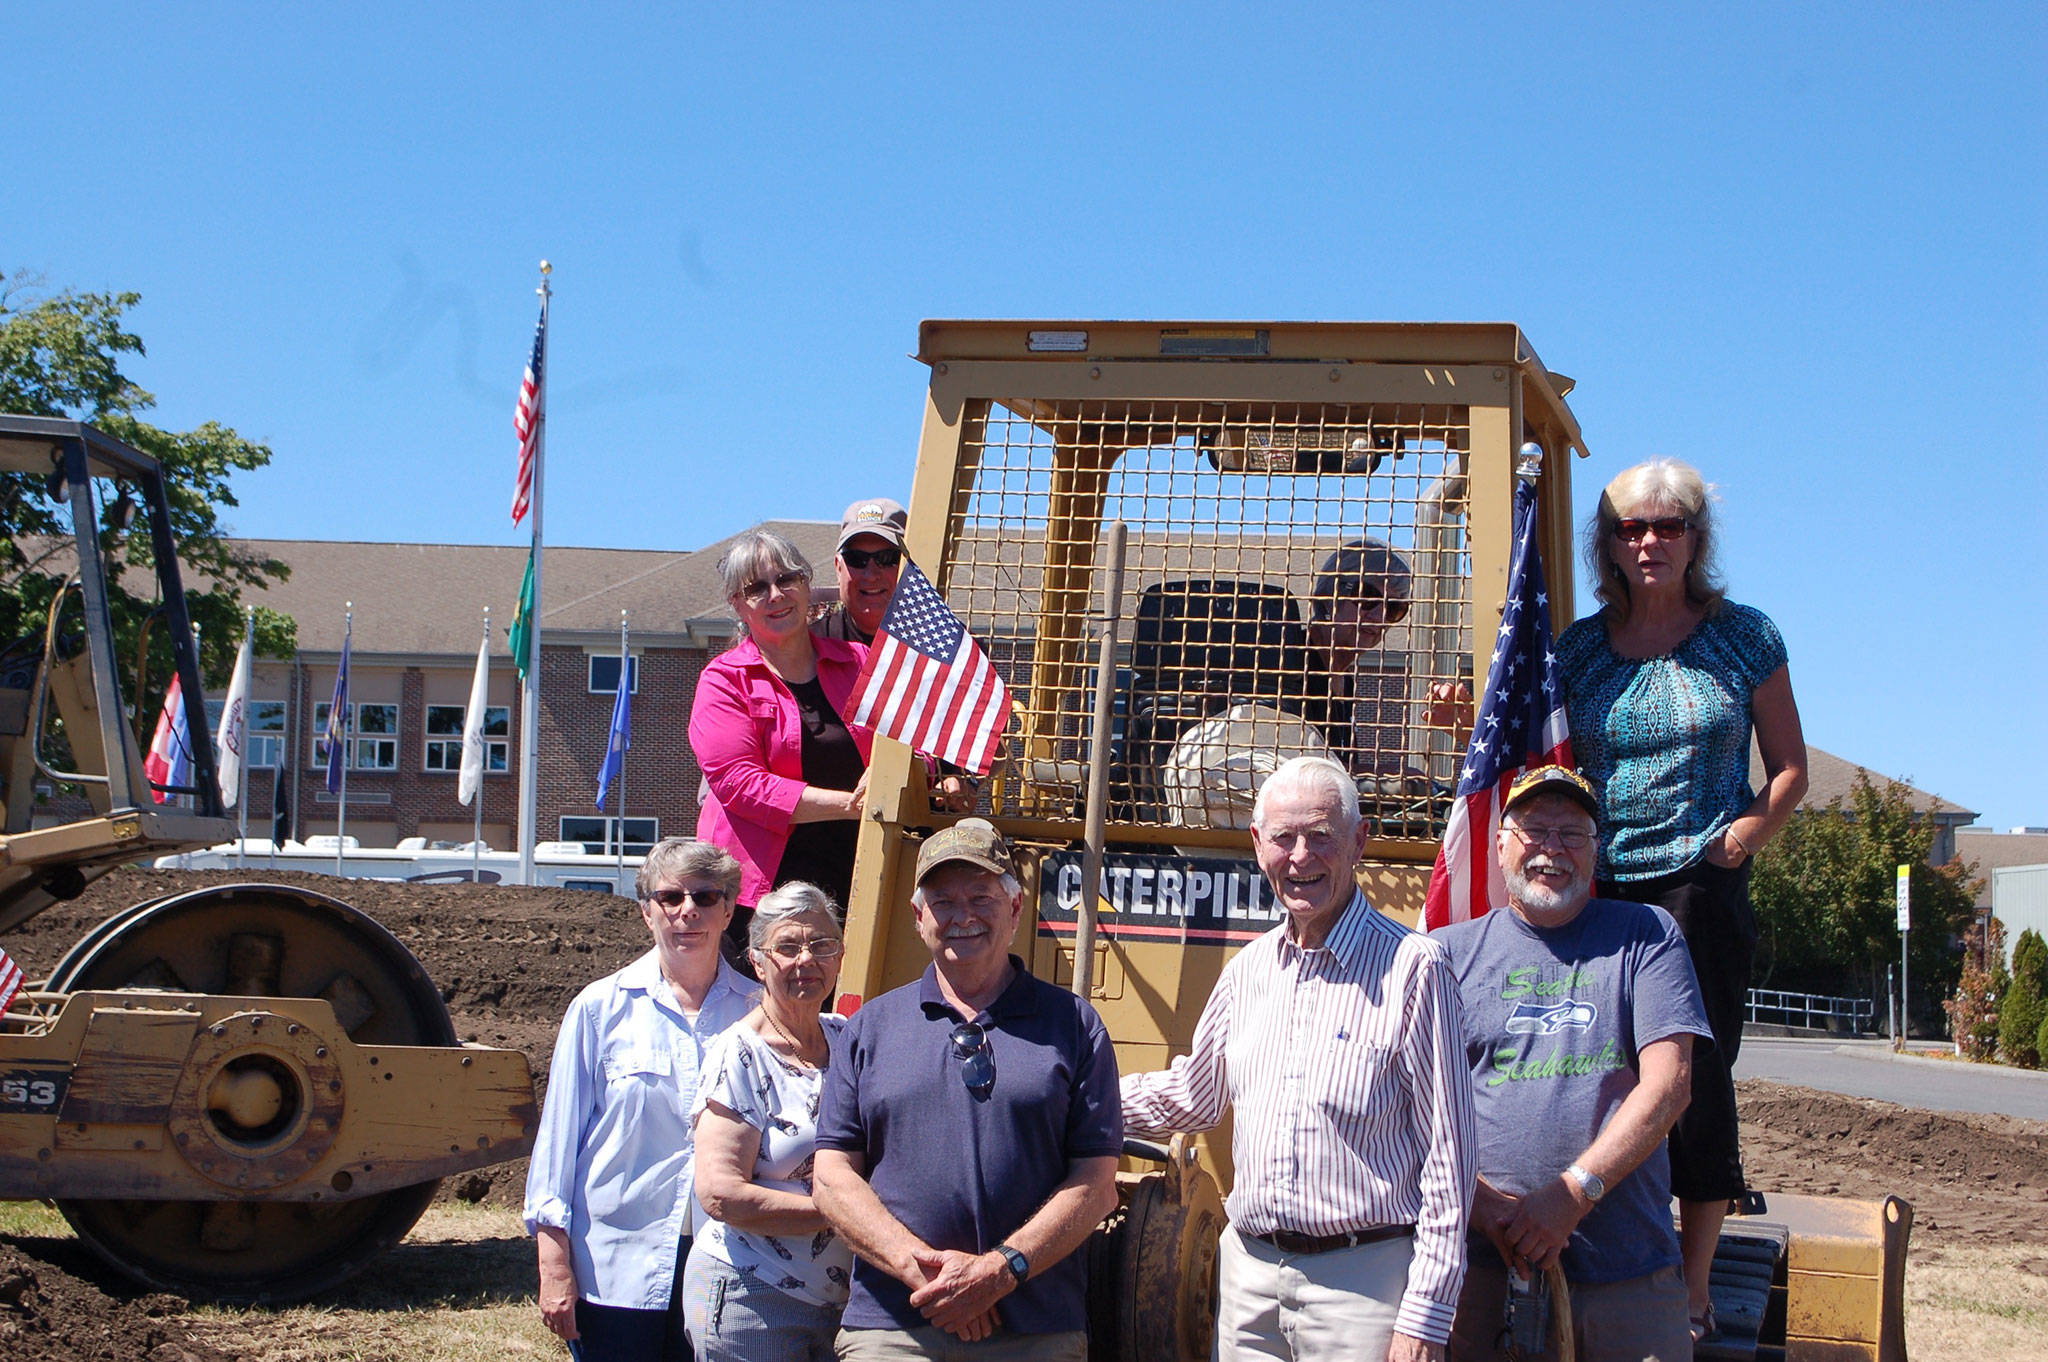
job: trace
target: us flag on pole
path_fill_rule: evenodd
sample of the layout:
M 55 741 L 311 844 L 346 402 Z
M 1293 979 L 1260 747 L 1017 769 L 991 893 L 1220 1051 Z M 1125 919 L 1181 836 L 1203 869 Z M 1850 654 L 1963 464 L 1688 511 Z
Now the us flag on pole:
M 1544 764 L 1573 765 L 1562 682 L 1549 623 L 1547 592 L 1535 533 L 1538 516 L 1534 480 L 1518 479 L 1514 508 L 1514 544 L 1506 604 L 1452 808 L 1425 900 L 1425 925 L 1428 930 L 1475 918 L 1506 904 L 1506 891 L 1496 847 L 1502 805 L 1513 780 L 1524 771 Z
M 529 359 L 522 377 L 515 413 L 515 429 L 519 439 L 517 482 L 511 508 L 511 521 L 517 526 L 530 509 L 535 463 L 541 423 L 541 388 L 546 345 L 546 312 L 543 306 Z
M 4 1013 L 24 983 L 23 971 L 7 954 L 4 949 L 0 949 L 0 1013 Z
M 1007 689 L 980 646 L 914 563 L 906 559 L 903 573 L 852 695 L 850 721 L 910 746 L 913 750 L 983 776 L 990 770 L 1011 709 Z

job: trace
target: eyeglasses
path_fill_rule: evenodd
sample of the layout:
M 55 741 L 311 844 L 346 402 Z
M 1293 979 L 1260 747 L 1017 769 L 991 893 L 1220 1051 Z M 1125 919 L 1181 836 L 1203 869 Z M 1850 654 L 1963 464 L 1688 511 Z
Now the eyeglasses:
M 815 938 L 804 942 L 784 941 L 763 949 L 785 963 L 794 963 L 807 953 L 815 960 L 828 960 L 840 957 L 844 951 L 843 941 L 832 938 Z
M 1592 842 L 1594 834 L 1588 830 L 1576 828 L 1526 827 L 1510 824 L 1502 824 L 1505 828 L 1527 847 L 1541 847 L 1552 841 L 1569 850 L 1583 850 Z
M 1618 520 L 1613 527 L 1613 535 L 1625 543 L 1638 543 L 1653 532 L 1658 539 L 1665 541 L 1678 539 L 1694 526 L 1688 518 L 1675 516 L 1652 519 L 1626 518 Z
M 772 590 L 787 595 L 793 594 L 799 586 L 806 584 L 809 580 L 809 573 L 799 569 L 792 569 L 780 573 L 770 581 L 755 580 L 744 585 L 737 594 L 750 605 L 760 605 L 768 599 Z
M 840 550 L 839 556 L 849 569 L 857 571 L 865 569 L 872 564 L 890 568 L 898 567 L 902 558 L 902 550 L 896 546 L 888 546 L 874 550 L 866 550 L 849 547 Z
M 1358 596 L 1358 607 L 1362 613 L 1377 611 L 1386 623 L 1399 623 L 1409 612 L 1409 603 L 1406 599 L 1392 598 L 1379 591 L 1365 587 Z
M 683 888 L 658 890 L 649 895 L 649 900 L 664 908 L 675 909 L 687 902 L 694 902 L 699 908 L 717 908 L 726 899 L 725 890 L 714 888 L 694 890 Z
M 977 1100 L 987 1100 L 992 1091 L 996 1076 L 993 1052 L 985 1028 L 975 1022 L 963 1022 L 954 1028 L 949 1038 L 955 1056 L 963 1061 L 963 1082 L 969 1093 Z

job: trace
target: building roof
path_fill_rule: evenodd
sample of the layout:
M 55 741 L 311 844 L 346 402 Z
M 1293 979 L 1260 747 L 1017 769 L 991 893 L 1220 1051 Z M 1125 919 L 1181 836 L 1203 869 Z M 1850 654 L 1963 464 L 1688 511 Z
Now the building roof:
M 298 540 L 234 540 L 233 547 L 289 564 L 291 576 L 259 590 L 244 589 L 243 598 L 294 617 L 303 654 L 339 653 L 347 601 L 356 603 L 353 648 L 357 653 L 402 656 L 473 655 L 484 607 L 491 607 L 495 650 L 504 649 L 528 555 L 525 547 Z M 735 535 L 692 552 L 548 546 L 543 552 L 541 618 L 544 634 L 566 641 L 615 640 L 623 608 L 634 636 L 652 643 L 704 642 L 733 632 L 716 566 Z M 836 543 L 837 522 L 772 521 L 760 526 L 784 534 L 823 571 Z
M 1846 804 L 1850 800 L 1859 772 L 1880 787 L 1892 778 L 1808 744 L 1807 748 L 1809 781 L 1808 790 L 1801 804 L 1802 808 L 1823 808 L 1838 797 Z M 1931 814 L 1942 823 L 1968 823 L 1977 816 L 1975 812 L 1902 781 L 1908 802 L 1918 812 Z M 1752 744 L 1750 764 L 1750 780 L 1753 787 L 1760 789 L 1765 779 L 1761 756 Z
M 1982 878 L 1982 887 L 1977 897 L 1977 907 L 1982 910 L 1991 908 L 1993 871 L 2000 868 L 2048 863 L 2048 834 L 1999 832 L 1991 829 L 1959 828 L 1956 832 L 1956 852 L 1958 861 L 1975 864 L 1974 874 Z

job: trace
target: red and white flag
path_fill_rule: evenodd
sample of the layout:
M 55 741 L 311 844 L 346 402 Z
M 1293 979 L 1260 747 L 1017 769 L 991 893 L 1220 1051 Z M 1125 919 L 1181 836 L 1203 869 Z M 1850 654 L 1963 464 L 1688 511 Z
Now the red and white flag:
M 145 775 L 155 786 L 188 786 L 192 781 L 193 761 L 190 731 L 180 677 L 174 672 L 165 695 L 163 706 L 144 764 Z M 154 793 L 156 802 L 163 803 L 172 796 L 164 790 L 158 788 Z
M 1573 766 L 1562 680 L 1549 625 L 1548 599 L 1535 532 L 1538 515 L 1534 482 L 1522 479 L 1516 488 L 1514 545 L 1505 607 L 1453 806 L 1426 894 L 1424 918 L 1426 930 L 1474 918 L 1506 905 L 1506 889 L 1496 846 L 1503 804 L 1512 782 L 1525 771 L 1546 764 Z
M 545 303 L 537 326 L 531 353 L 522 377 L 515 413 L 515 430 L 519 438 L 517 482 L 511 508 L 511 521 L 516 525 L 525 517 L 530 508 L 542 420 L 543 374 L 546 346 L 546 313 Z
M 899 583 L 853 692 L 848 720 L 910 746 L 915 751 L 983 776 L 991 768 L 1011 711 L 1007 688 L 982 649 L 915 564 L 906 560 Z
M 8 956 L 4 949 L 0 949 L 0 1013 L 4 1013 L 22 987 L 24 980 L 23 972 L 17 963 Z

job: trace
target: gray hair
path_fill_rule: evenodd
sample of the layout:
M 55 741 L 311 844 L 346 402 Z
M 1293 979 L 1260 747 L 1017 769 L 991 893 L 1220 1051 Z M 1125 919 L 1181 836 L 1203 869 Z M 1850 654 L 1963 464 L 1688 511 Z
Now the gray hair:
M 741 534 L 732 543 L 718 565 L 725 600 L 729 603 L 736 602 L 745 587 L 756 581 L 768 579 L 790 570 L 800 571 L 808 582 L 813 576 L 813 568 L 801 551 L 787 538 L 770 530 L 756 529 Z M 740 632 L 746 632 L 743 618 Z
M 1022 890 L 1020 881 L 1010 874 L 1000 874 L 998 877 L 1003 893 L 1012 899 L 1021 897 Z M 922 911 L 926 905 L 926 897 L 924 887 L 920 885 L 913 889 L 911 901 L 915 909 Z
M 1694 537 L 1694 553 L 1684 575 L 1688 602 L 1709 616 L 1718 614 L 1726 593 L 1719 566 L 1713 507 L 1715 490 L 1693 466 L 1675 458 L 1659 458 L 1625 469 L 1604 488 L 1596 510 L 1585 526 L 1582 549 L 1586 565 L 1595 583 L 1595 596 L 1606 606 L 1625 615 L 1630 602 L 1627 580 L 1609 552 L 1616 524 L 1649 506 L 1663 504 L 1679 512 L 1690 522 Z
M 1253 827 L 1263 830 L 1268 798 L 1277 792 L 1297 792 L 1334 797 L 1345 834 L 1355 832 L 1362 820 L 1356 781 L 1342 765 L 1326 757 L 1297 756 L 1281 764 L 1262 784 L 1255 799 L 1251 820 Z
M 830 922 L 835 935 L 843 935 L 843 911 L 822 888 L 803 881 L 791 881 L 764 894 L 756 905 L 748 927 L 748 945 L 751 950 L 764 950 L 769 933 L 782 923 L 806 914 L 821 915 Z
M 742 878 L 741 865 L 729 853 L 714 844 L 691 838 L 669 837 L 657 844 L 646 856 L 636 878 L 636 897 L 645 903 L 666 881 L 695 877 L 712 879 L 723 890 L 729 902 L 737 898 Z

